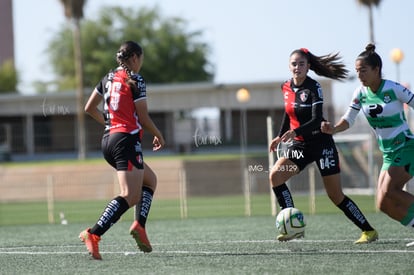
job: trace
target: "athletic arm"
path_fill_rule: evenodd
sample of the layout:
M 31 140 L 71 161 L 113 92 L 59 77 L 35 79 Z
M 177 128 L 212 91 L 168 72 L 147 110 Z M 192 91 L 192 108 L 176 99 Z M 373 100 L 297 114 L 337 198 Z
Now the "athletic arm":
M 286 112 L 284 112 L 281 125 L 279 131 L 278 136 L 281 137 L 284 133 L 290 129 L 290 121 L 289 117 Z
M 334 135 L 335 134 L 346 130 L 352 126 L 359 112 L 359 110 L 354 108 L 351 106 L 338 122 L 337 122 L 333 127 L 331 123 L 327 121 L 323 121 L 321 124 L 321 132 L 328 134 Z
M 312 131 L 313 131 L 321 125 L 323 111 L 322 107 L 323 105 L 321 100 L 320 102 L 314 103 L 312 106 L 312 115 L 311 119 L 297 128 L 293 129 L 297 136 L 308 135 L 312 133 Z
M 283 115 L 281 126 L 278 134 L 271 142 L 269 146 L 269 151 L 271 152 L 276 150 L 277 145 L 281 142 L 282 142 L 282 137 L 289 131 L 290 127 L 290 121 L 289 117 L 286 112 Z
M 322 89 L 319 83 L 315 81 L 311 84 L 306 84 L 306 87 L 310 90 L 309 94 L 309 98 L 311 105 L 311 110 L 310 119 L 308 119 L 309 115 L 306 118 L 306 123 L 304 118 L 301 119 L 305 122 L 300 123 L 299 127 L 293 129 L 297 136 L 311 136 L 316 129 L 320 128 L 321 123 L 323 120 L 323 102 Z M 305 99 L 306 103 L 310 102 Z M 301 106 L 297 108 L 302 108 Z
M 142 99 L 135 101 L 135 108 L 139 118 L 139 120 L 143 128 L 151 133 L 151 134 L 155 136 L 153 142 L 154 148 L 152 149 L 157 150 L 164 146 L 165 142 L 163 136 L 149 115 L 148 110 L 147 103 L 145 98 L 142 98 Z
M 326 121 L 323 121 L 321 124 L 321 132 L 328 134 L 334 135 L 334 134 L 347 130 L 350 126 L 347 120 L 346 120 L 342 118 L 342 119 L 333 126 L 332 126 L 330 122 Z
M 84 109 L 86 113 L 87 113 L 100 124 L 105 125 L 105 122 L 103 114 L 98 108 L 98 107 L 102 100 L 102 95 L 99 94 L 96 89 L 94 89 L 87 102 Z
M 337 122 L 333 127 L 330 122 L 324 121 L 321 124 L 321 132 L 333 135 L 334 134 L 344 131 L 351 127 L 352 127 L 361 108 L 362 107 L 360 101 L 360 92 L 361 88 L 358 88 L 354 91 L 350 105 L 346 112 L 342 117 L 339 122 Z

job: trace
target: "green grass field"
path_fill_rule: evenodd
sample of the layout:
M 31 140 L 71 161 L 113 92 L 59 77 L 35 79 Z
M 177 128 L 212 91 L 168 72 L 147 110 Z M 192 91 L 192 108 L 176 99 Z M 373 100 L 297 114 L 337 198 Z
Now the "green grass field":
M 340 214 L 307 215 L 306 237 L 300 240 L 284 243 L 275 242 L 274 217 L 195 218 L 184 220 L 161 220 L 149 221 L 147 230 L 155 251 L 149 254 L 138 252 L 132 239 L 128 234 L 129 222 L 120 222 L 104 235 L 100 245 L 103 261 L 90 260 L 85 247 L 77 238 L 78 233 L 92 223 L 82 223 L 63 225 L 44 225 L 4 226 L 0 228 L 0 258 L 1 274 L 191 274 L 372 274 L 412 274 L 412 261 L 414 254 L 414 248 L 404 246 L 414 238 L 413 233 L 381 214 L 369 214 L 368 217 L 380 232 L 380 241 L 366 245 L 354 245 L 353 241 L 359 236 L 359 231 Z
M 245 197 L 241 196 L 194 197 L 187 198 L 188 218 L 229 217 L 234 217 L 245 216 Z M 49 216 L 47 201 L 42 202 L 20 203 L 6 203 L 0 204 L 0 225 L 48 224 L 48 214 Z M 59 222 L 59 213 L 63 211 L 66 219 L 73 223 L 94 221 L 106 205 L 108 201 L 77 201 L 69 202 L 55 201 L 53 208 L 53 216 L 55 221 Z M 180 219 L 181 215 L 180 203 L 179 200 L 159 200 L 155 198 L 152 205 L 150 218 L 154 220 L 165 219 Z M 251 216 L 264 216 L 271 215 L 270 200 L 269 194 L 256 195 L 251 196 Z M 340 211 L 329 200 L 326 195 L 316 195 L 315 203 L 316 213 L 337 213 Z M 374 196 L 355 195 L 351 198 L 366 212 L 375 212 L 374 201 Z M 305 195 L 294 195 L 295 206 L 300 209 L 305 213 L 309 213 L 309 196 Z M 132 214 L 127 214 L 122 218 L 128 220 L 132 220 Z
M 154 249 L 152 253 L 144 254 L 138 251 L 128 231 L 132 217 L 131 210 L 103 236 L 100 246 L 103 261 L 91 260 L 84 246 L 78 239 L 79 232 L 94 223 L 104 207 L 104 202 L 83 203 L 75 202 L 68 202 L 55 205 L 56 212 L 64 209 L 69 225 L 47 224 L 47 207 L 43 203 L 1 205 L 0 248 L 0 274 L 7 274 L 213 274 L 412 274 L 412 260 L 414 256 L 414 247 L 406 247 L 405 244 L 414 240 L 414 232 L 402 226 L 385 215 L 374 211 L 373 197 L 359 196 L 352 196 L 366 214 L 371 224 L 379 231 L 380 237 L 379 241 L 366 245 L 354 245 L 353 241 L 359 237 L 360 231 L 323 196 L 318 196 L 316 202 L 317 215 L 308 214 L 308 197 L 295 197 L 296 206 L 305 212 L 307 223 L 305 239 L 284 243 L 280 243 L 275 240 L 277 234 L 274 223 L 275 218 L 270 215 L 268 196 L 253 197 L 252 217 L 245 217 L 242 197 L 208 198 L 193 198 L 188 201 L 189 211 L 187 219 L 180 219 L 178 201 L 159 201 L 155 200 L 147 227 L 148 234 Z M 25 219 L 25 223 L 17 222 Z

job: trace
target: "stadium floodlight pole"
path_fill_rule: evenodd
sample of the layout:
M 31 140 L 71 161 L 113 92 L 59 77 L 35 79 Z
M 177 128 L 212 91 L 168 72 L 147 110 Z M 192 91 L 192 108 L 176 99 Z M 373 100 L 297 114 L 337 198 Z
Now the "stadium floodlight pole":
M 241 172 L 242 184 L 245 200 L 245 215 L 250 217 L 251 213 L 250 186 L 249 178 L 247 174 L 246 156 L 247 138 L 247 123 L 246 104 L 250 99 L 250 92 L 246 88 L 242 88 L 237 91 L 236 96 L 237 100 L 240 104 L 240 135 L 241 165 Z
M 70 22 L 72 26 L 73 42 L 75 72 L 76 86 L 76 98 L 78 142 L 78 159 L 82 160 L 86 158 L 86 143 L 84 103 L 83 70 L 84 72 L 83 65 L 82 53 L 81 40 L 81 27 L 80 22 L 83 17 L 83 10 L 86 0 L 60 0 L 64 8 L 64 12 L 65 16 Z
M 393 50 L 392 48 L 390 55 L 391 59 L 396 65 L 396 82 L 400 82 L 400 64 L 404 58 L 404 54 L 402 50 L 398 48 L 394 48 Z

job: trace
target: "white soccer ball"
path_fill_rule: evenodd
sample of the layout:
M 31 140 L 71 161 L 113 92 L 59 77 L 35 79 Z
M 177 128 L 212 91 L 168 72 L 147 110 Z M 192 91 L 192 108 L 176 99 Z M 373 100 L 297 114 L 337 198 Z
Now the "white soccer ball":
M 296 234 L 304 232 L 306 224 L 304 215 L 303 214 L 299 209 L 295 208 L 285 208 L 277 215 L 276 220 L 276 227 L 278 230 L 280 234 L 289 235 L 287 236 L 292 236 Z

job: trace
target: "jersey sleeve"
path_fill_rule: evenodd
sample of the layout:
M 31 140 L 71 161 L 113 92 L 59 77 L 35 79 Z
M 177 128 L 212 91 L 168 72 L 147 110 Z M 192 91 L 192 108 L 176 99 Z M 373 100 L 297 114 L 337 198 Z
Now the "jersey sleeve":
M 141 75 L 137 74 L 136 77 L 136 83 L 137 87 L 136 91 L 133 92 L 133 101 L 135 102 L 144 99 L 146 99 L 146 84 L 144 79 Z
M 283 114 L 281 125 L 279 129 L 279 131 L 278 136 L 281 137 L 284 133 L 290 129 L 290 122 L 289 115 L 285 112 Z M 285 85 L 289 82 L 287 81 L 286 81 L 282 83 L 280 87 L 282 94 L 283 94 L 284 89 L 284 85 Z
M 289 131 L 290 125 L 290 121 L 289 117 L 286 112 L 284 112 L 281 125 L 280 127 L 278 136 L 281 137 L 288 129 Z
M 322 122 L 323 118 L 323 99 L 322 90 L 319 83 L 315 82 L 315 85 L 310 94 L 311 98 L 312 108 L 312 115 L 311 119 L 294 130 L 297 136 L 305 136 L 312 135 L 314 131 L 319 131 L 321 122 Z
M 108 75 L 106 75 L 106 76 L 102 78 L 100 82 L 96 85 L 94 90 L 100 95 L 103 96 L 105 92 L 105 86 L 108 80 Z
M 405 103 L 414 108 L 414 94 L 407 88 L 403 86 L 398 83 L 395 83 L 395 86 L 394 91 L 395 91 L 398 98 L 402 103 Z
M 346 112 L 342 117 L 342 119 L 346 120 L 348 123 L 350 128 L 353 125 L 359 112 L 361 108 L 361 100 L 360 102 L 361 94 L 361 86 L 354 91 L 349 107 Z

